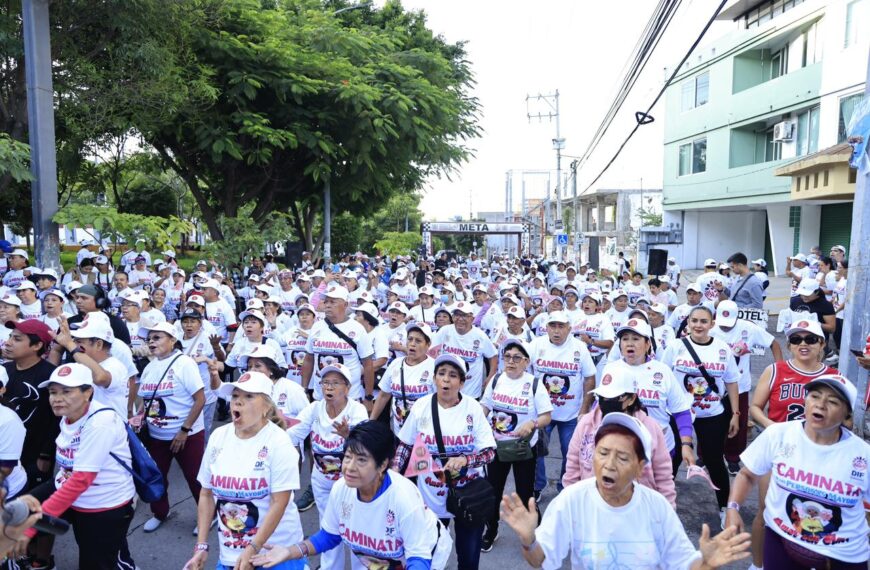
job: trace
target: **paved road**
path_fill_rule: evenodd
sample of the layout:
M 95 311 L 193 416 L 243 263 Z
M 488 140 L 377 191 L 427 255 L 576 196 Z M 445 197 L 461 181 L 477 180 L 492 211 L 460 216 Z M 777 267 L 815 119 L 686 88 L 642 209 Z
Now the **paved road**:
M 129 537 L 132 552 L 137 565 L 143 570 L 181 569 L 189 557 L 195 541 L 191 533 L 196 523 L 196 508 L 179 470 L 174 464 L 171 472 L 169 493 L 174 515 L 157 531 L 148 535 L 140 528 L 150 516 L 147 505 L 142 504 L 138 506 Z M 696 546 L 702 523 L 708 523 L 714 532 L 720 528 L 714 493 L 700 480 L 686 481 L 684 467 L 676 480 L 678 513 L 692 541 Z M 524 568 L 517 536 L 503 524 L 501 534 L 492 552 L 481 554 L 481 569 Z M 55 547 L 55 555 L 58 570 L 76 570 L 77 548 L 71 534 L 58 540 Z M 561 454 L 556 437 L 551 440 L 551 452 L 547 459 L 548 473 L 552 479 L 542 498 L 543 510 L 555 494 L 555 481 L 561 462 Z M 313 508 L 301 516 L 305 535 L 313 534 L 318 528 L 317 509 Z M 752 357 L 752 370 L 754 382 L 772 359 L 768 354 L 762 357 Z M 744 506 L 744 519 L 748 523 L 754 515 L 757 504 L 757 497 L 754 493 Z M 216 563 L 217 540 L 213 532 L 210 540 L 212 551 L 209 568 Z M 749 562 L 728 567 L 735 569 L 746 569 Z M 768 329 L 773 333 L 776 321 L 772 316 Z M 456 563 L 454 555 L 448 568 L 455 569 Z M 513 481 L 509 478 L 508 489 L 513 491 Z M 780 333 L 777 337 L 784 348 L 783 337 Z M 570 568 L 570 563 L 566 560 L 562 568 Z M 318 568 L 316 558 L 311 569 Z

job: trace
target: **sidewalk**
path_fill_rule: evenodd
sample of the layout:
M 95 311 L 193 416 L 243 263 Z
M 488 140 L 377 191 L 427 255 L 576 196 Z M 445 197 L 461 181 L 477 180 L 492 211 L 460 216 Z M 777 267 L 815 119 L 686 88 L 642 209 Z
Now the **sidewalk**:
M 777 315 L 783 310 L 788 309 L 791 292 L 791 277 L 785 277 L 769 276 L 770 284 L 767 290 L 767 298 L 764 304 L 764 308 L 768 310 L 770 315 Z M 687 270 L 682 272 L 681 285 L 677 293 L 681 302 L 685 302 L 685 287 L 689 284 L 696 280 L 698 276 L 702 274 L 704 270 Z

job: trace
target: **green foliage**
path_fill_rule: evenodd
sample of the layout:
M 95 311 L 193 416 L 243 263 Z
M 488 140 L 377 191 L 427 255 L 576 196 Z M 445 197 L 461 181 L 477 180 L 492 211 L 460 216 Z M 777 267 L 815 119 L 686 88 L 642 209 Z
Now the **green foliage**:
M 32 175 L 29 168 L 30 150 L 29 145 L 23 143 L 12 139 L 6 133 L 0 133 L 0 178 L 9 176 L 8 177 L 17 182 L 26 182 L 32 180 Z
M 640 207 L 637 212 L 640 218 L 642 227 L 661 227 L 663 222 L 663 217 L 661 213 L 657 213 L 648 209 Z
M 342 253 L 354 253 L 362 247 L 365 223 L 362 219 L 347 212 L 345 212 L 333 218 L 331 233 L 332 239 L 331 248 L 336 257 Z
M 98 232 L 102 238 L 115 243 L 125 242 L 132 244 L 138 239 L 144 239 L 149 247 L 164 249 L 172 247 L 181 240 L 181 235 L 193 231 L 193 226 L 190 222 L 171 217 L 142 216 L 137 214 L 119 213 L 115 208 L 82 204 L 72 204 L 60 210 L 52 219 L 57 223 L 82 229 L 96 239 Z
M 393 256 L 398 255 L 406 255 L 411 253 L 422 244 L 422 235 L 418 232 L 410 232 L 386 232 L 381 239 L 374 243 L 374 249 L 381 254 L 389 255 Z
M 247 205 L 240 213 L 238 217 L 223 217 L 219 218 L 220 230 L 230 239 L 214 240 L 207 245 L 205 249 L 211 259 L 216 259 L 220 265 L 242 267 L 251 256 L 262 255 L 264 250 L 264 244 L 283 242 L 295 239 L 286 214 L 272 213 L 262 222 L 256 223 L 250 214 L 254 205 Z

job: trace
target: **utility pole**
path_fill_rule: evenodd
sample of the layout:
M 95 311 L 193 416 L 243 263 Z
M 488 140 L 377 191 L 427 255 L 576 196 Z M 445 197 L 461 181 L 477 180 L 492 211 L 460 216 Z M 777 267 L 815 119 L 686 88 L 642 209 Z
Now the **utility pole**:
M 60 269 L 58 227 L 52 220 L 57 211 L 57 173 L 55 139 L 53 87 L 52 83 L 49 17 L 49 0 L 24 0 L 22 4 L 28 117 L 29 142 L 31 149 L 31 169 L 34 179 L 31 185 L 35 262 L 39 267 Z
M 578 215 L 577 190 L 577 174 L 578 160 L 574 159 L 571 163 L 572 189 L 573 232 L 574 234 L 572 244 L 573 242 L 576 255 L 576 262 L 579 264 L 581 260 L 581 227 Z
M 858 391 L 858 400 L 853 414 L 855 431 L 866 440 L 870 439 L 870 418 L 867 413 L 868 372 L 857 365 L 856 359 L 850 354 L 850 348 L 863 352 L 867 336 L 870 331 L 870 249 L 866 248 L 870 240 L 870 172 L 865 171 L 858 172 L 853 208 L 852 232 L 848 254 L 849 266 L 849 273 L 847 281 L 847 299 L 845 310 L 839 368 L 844 375 L 855 383 Z M 867 74 L 864 95 L 865 99 L 870 98 L 870 54 L 868 54 Z
M 556 133 L 556 137 L 552 140 L 553 148 L 556 152 L 557 157 L 556 182 L 556 210 L 555 214 L 556 230 L 558 232 L 562 223 L 562 219 L 561 188 L 562 184 L 561 165 L 561 153 L 564 148 L 565 143 L 565 139 L 561 137 L 560 130 L 559 92 L 557 88 L 554 93 L 546 94 L 539 94 L 536 96 L 527 95 L 526 99 L 527 107 L 527 116 L 530 122 L 533 118 L 537 118 L 539 122 L 546 118 L 550 121 L 555 121 Z M 549 107 L 549 111 L 533 113 L 529 110 L 529 100 L 539 102 L 543 101 Z M 557 258 L 562 259 L 562 251 L 561 246 L 557 246 Z M 564 232 L 564 226 L 560 229 Z M 549 187 L 548 189 L 548 199 L 549 197 Z

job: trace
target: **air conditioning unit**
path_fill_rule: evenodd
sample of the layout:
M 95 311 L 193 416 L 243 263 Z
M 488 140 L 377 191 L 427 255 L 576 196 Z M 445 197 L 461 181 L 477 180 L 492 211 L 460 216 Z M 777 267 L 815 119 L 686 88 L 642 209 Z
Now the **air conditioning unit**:
M 794 121 L 783 121 L 774 125 L 773 136 L 774 141 L 789 141 L 793 140 L 796 124 Z

